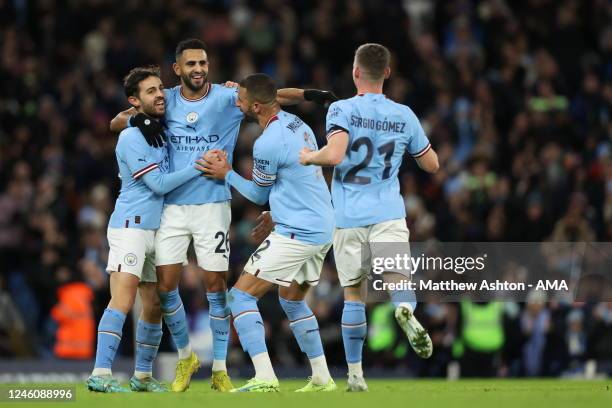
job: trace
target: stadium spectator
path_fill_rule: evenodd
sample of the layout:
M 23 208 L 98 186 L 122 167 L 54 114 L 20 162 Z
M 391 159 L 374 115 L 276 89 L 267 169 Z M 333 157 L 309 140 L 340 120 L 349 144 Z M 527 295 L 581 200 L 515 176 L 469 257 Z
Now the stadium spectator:
M 501 367 L 501 357 L 505 341 L 504 324 L 504 304 L 500 302 L 476 302 L 464 301 L 460 303 L 459 333 L 453 347 L 454 357 L 460 359 L 461 371 L 461 376 L 468 377 L 487 377 L 496 376 L 498 371 Z
M 523 346 L 523 365 L 526 375 L 531 377 L 540 375 L 542 369 L 544 352 L 546 345 L 546 336 L 550 329 L 550 316 L 549 311 L 545 308 L 546 296 L 545 292 L 533 290 L 528 294 L 526 305 L 521 317 L 521 328 L 526 340 Z

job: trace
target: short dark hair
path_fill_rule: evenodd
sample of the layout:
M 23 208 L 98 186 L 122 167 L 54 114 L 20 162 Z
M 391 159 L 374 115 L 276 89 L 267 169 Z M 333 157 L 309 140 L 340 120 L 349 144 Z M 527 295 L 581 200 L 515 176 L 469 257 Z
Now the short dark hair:
M 247 76 L 240 81 L 239 85 L 247 90 L 249 97 L 260 103 L 269 103 L 276 100 L 277 92 L 277 88 L 272 78 L 266 74 L 260 73 L 256 73 Z
M 201 49 L 206 51 L 206 47 L 204 42 L 198 39 L 192 38 L 190 39 L 186 39 L 180 42 L 176 47 L 175 52 L 175 57 L 177 61 L 185 49 Z
M 133 68 L 124 78 L 123 84 L 125 93 L 127 97 L 133 96 L 138 98 L 139 86 L 140 82 L 152 76 L 160 78 L 160 70 L 159 66 L 151 65 L 152 66 L 139 67 Z
M 384 78 L 385 70 L 390 64 L 390 51 L 385 46 L 374 43 L 366 43 L 357 48 L 355 55 L 355 62 L 365 73 L 366 77 L 371 80 L 380 80 Z

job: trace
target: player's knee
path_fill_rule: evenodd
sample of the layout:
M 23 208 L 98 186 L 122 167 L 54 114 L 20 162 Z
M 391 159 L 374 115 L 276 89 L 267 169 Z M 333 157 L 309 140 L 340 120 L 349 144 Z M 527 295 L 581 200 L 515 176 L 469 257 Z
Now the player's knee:
M 221 272 L 215 272 L 205 271 L 204 273 L 205 277 L 204 280 L 207 292 L 221 292 L 226 290 L 227 288 L 226 282 L 225 273 Z
M 161 281 L 159 281 L 157 287 L 159 292 L 169 292 L 173 290 L 174 288 L 171 286 L 173 285 L 169 285 L 165 282 Z
M 179 283 L 182 271 L 182 265 L 179 264 L 175 265 L 164 265 L 156 267 L 157 285 L 158 291 L 164 292 L 168 292 L 172 291 L 177 288 Z
M 162 315 L 161 306 L 158 298 L 157 300 L 150 303 L 143 303 L 143 307 L 142 314 L 145 321 L 150 322 L 155 322 L 160 320 Z
M 288 299 L 281 295 L 279 298 L 279 302 L 283 310 L 287 316 L 290 321 L 296 321 L 296 320 L 311 316 L 314 314 L 308 305 L 303 299 L 295 300 Z
M 297 302 L 302 301 L 305 297 L 307 291 L 301 289 L 298 285 L 293 285 L 289 287 L 279 287 L 279 298 L 289 301 Z
M 134 304 L 134 297 L 126 296 L 112 296 L 110 301 L 108 307 L 119 311 L 125 314 L 129 313 L 132 308 Z
M 363 297 L 363 293 L 361 289 L 361 285 L 357 286 L 344 287 L 344 299 L 345 301 L 354 302 L 362 302 L 364 301 Z
M 170 292 L 174 290 L 178 287 L 178 282 L 174 281 L 176 280 L 170 276 L 165 275 L 161 274 L 163 275 L 158 275 L 157 290 L 157 291 L 164 292 Z
M 161 316 L 161 306 L 159 297 L 154 287 L 145 291 L 140 292 L 142 303 L 143 310 L 143 314 L 144 314 L 150 317 L 156 317 L 157 315 Z
M 234 286 L 228 293 L 227 302 L 233 316 L 235 317 L 241 313 L 253 309 L 257 304 L 258 298 L 244 291 L 239 289 Z

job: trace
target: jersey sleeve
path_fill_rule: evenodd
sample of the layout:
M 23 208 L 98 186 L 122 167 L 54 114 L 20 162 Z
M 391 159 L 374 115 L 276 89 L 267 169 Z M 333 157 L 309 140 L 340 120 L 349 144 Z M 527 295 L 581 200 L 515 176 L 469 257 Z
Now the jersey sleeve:
M 134 131 L 121 136 L 116 149 L 119 156 L 127 165 L 134 179 L 138 179 L 149 172 L 158 168 L 157 158 L 152 148 L 148 145 L 139 131 Z
M 238 95 L 238 87 L 227 87 L 222 84 L 211 84 L 211 87 L 214 87 L 214 93 L 217 100 L 221 109 L 225 109 L 229 107 L 238 109 L 236 103 Z
M 430 149 L 431 145 L 417 117 L 411 111 L 410 129 L 410 133 L 408 136 L 408 141 L 407 150 L 414 158 L 418 158 L 422 156 L 427 153 Z
M 265 138 L 263 134 L 256 142 L 253 149 L 253 165 L 252 180 L 258 185 L 262 187 L 268 187 L 273 185 L 277 178 L 278 158 L 279 146 L 275 145 L 273 138 Z
M 162 173 L 158 167 L 142 176 L 142 181 L 154 192 L 159 195 L 164 195 L 185 183 L 195 177 L 199 176 L 200 172 L 195 169 L 193 165 L 188 165 L 188 166 L 180 170 L 170 173 Z
M 257 204 L 262 205 L 267 202 L 272 188 L 277 178 L 278 159 L 279 155 L 278 153 L 279 147 L 274 144 L 274 139 L 265 137 L 265 133 L 256 140 L 253 150 L 253 162 L 252 180 L 245 179 L 233 170 L 226 175 L 226 181 L 248 199 Z
M 234 107 L 238 106 L 236 105 L 238 96 L 238 87 L 234 87 L 236 88 L 229 88 L 228 92 L 229 104 Z
M 252 180 L 245 179 L 233 170 L 227 173 L 225 180 L 246 198 L 251 201 L 259 205 L 263 205 L 268 201 L 272 186 L 263 187 L 259 185 Z
M 343 132 L 343 131 L 348 133 L 349 127 L 349 118 L 350 116 L 343 105 L 337 101 L 330 105 L 326 118 L 326 135 L 327 139 L 338 133 Z

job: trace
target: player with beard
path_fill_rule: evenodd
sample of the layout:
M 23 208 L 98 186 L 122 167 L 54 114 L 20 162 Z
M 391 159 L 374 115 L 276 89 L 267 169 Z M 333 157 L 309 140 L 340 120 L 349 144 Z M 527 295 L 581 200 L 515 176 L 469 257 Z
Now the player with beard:
M 316 149 L 317 145 L 313 130 L 298 117 L 282 110 L 277 100 L 277 90 L 272 78 L 264 74 L 251 74 L 240 82 L 237 105 L 245 115 L 255 119 L 264 130 L 253 146 L 253 170 L 251 180 L 245 179 L 233 170 L 224 151 L 214 151 L 217 155 L 209 161 L 199 160 L 200 168 L 207 177 L 225 180 L 250 201 L 262 205 L 269 201 L 276 228 L 251 256 L 244 268 L 244 272 L 231 290 L 229 302 L 236 330 L 243 348 L 250 356 L 255 369 L 255 376 L 244 385 L 232 392 L 279 392 L 279 384 L 266 348 L 264 324 L 257 305 L 258 299 L 278 284 L 279 301 L 289 320 L 289 325 L 302 351 L 308 358 L 313 372 L 308 383 L 296 392 L 327 392 L 337 389 L 328 369 L 316 317 L 304 299 L 309 289 L 318 284 L 324 259 L 331 246 L 334 218 L 331 196 L 320 168 L 315 166 L 303 167 L 298 161 L 300 150 L 306 147 Z
M 191 377 L 201 364 L 191 348 L 183 305 L 178 292 L 178 287 L 183 265 L 187 260 L 187 250 L 192 238 L 198 264 L 204 271 L 204 283 L 207 293 L 213 342 L 212 388 L 219 391 L 228 391 L 233 388 L 226 369 L 226 360 L 231 314 L 227 301 L 227 287 L 226 283 L 229 260 L 229 233 L 231 217 L 229 185 L 225 181 L 200 177 L 194 179 L 167 195 L 160 228 L 156 237 L 158 287 L 164 319 L 171 332 L 179 354 L 172 390 L 181 392 L 188 388 Z M 237 89 L 208 82 L 209 61 L 204 43 L 195 38 L 179 42 L 175 53 L 176 61 L 173 65 L 174 72 L 180 78 L 181 84 L 165 91 L 167 107 L 165 118 L 167 129 L 171 171 L 190 166 L 190 155 L 194 152 L 203 153 L 215 149 L 226 151 L 231 162 L 243 114 L 236 105 Z M 163 130 L 160 126 L 149 126 L 145 115 L 129 110 L 121 113 L 111 122 L 111 130 L 118 131 L 130 124 L 139 128 L 152 146 L 159 144 Z M 285 97 L 280 89 L 277 97 L 282 104 L 295 103 L 305 99 L 320 103 L 330 102 L 336 99 L 331 92 L 312 90 L 303 91 L 299 98 L 294 98 L 295 90 Z M 273 225 L 268 214 L 258 229 L 260 235 L 267 236 Z
M 169 162 L 167 149 L 163 144 L 159 147 L 148 146 L 138 128 L 129 128 L 120 133 L 116 148 L 116 154 L 121 182 L 121 190 L 109 222 L 108 231 L 109 253 L 107 270 L 110 274 L 111 299 L 99 323 L 96 357 L 93 371 L 87 382 L 88 390 L 100 392 L 127 392 L 112 376 L 111 366 L 121 339 L 123 325 L 127 314 L 133 306 L 137 291 L 141 296 L 143 308 L 137 325 L 136 342 L 136 368 L 130 384 L 132 391 L 167 392 L 167 387 L 152 377 L 152 365 L 157 353 L 162 334 L 160 304 L 156 289 L 155 256 L 154 245 L 155 233 L 160 224 L 165 194 L 201 174 L 192 165 L 198 153 L 194 153 L 186 159 L 191 162 L 178 172 L 168 173 Z M 149 115 L 149 124 L 164 116 L 165 110 L 163 88 L 157 67 L 135 68 L 125 77 L 124 86 L 128 100 L 138 112 Z

